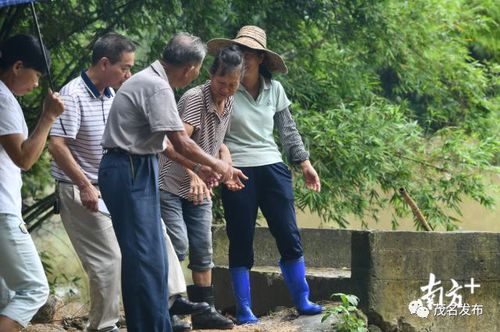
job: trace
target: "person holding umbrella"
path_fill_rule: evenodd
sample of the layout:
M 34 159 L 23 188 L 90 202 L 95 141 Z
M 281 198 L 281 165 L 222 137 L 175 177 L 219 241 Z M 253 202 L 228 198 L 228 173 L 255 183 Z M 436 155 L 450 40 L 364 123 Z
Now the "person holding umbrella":
M 47 69 L 41 44 L 34 36 L 19 34 L 8 39 L 0 45 L 0 280 L 11 292 L 12 296 L 5 307 L 0 309 L 0 331 L 5 332 L 19 331 L 26 326 L 41 306 L 45 303 L 49 293 L 48 283 L 37 251 L 24 223 L 21 211 L 22 206 L 21 189 L 22 184 L 21 171 L 30 169 L 42 153 L 51 125 L 64 109 L 63 102 L 57 93 L 49 91 L 44 103 L 42 114 L 33 132 L 29 137 L 27 127 L 21 107 L 15 97 L 25 95 L 37 87 L 41 75 L 47 73 Z

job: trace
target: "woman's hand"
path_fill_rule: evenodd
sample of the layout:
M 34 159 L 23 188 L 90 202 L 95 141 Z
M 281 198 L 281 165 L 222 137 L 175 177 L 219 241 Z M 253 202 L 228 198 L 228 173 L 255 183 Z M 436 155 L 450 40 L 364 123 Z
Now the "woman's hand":
M 63 113 L 64 109 L 64 104 L 62 98 L 58 92 L 53 92 L 50 88 L 49 90 L 43 104 L 43 115 L 50 119 L 53 122 L 59 115 Z
M 300 164 L 305 180 L 306 186 L 307 188 L 317 192 L 320 192 L 321 188 L 321 185 L 319 177 L 317 173 L 312 165 L 309 160 L 305 160 Z
M 248 180 L 248 178 L 241 170 L 234 168 L 232 168 L 232 177 L 228 180 L 224 182 L 224 183 L 229 190 L 233 191 L 237 191 L 242 189 L 246 186 L 241 182 L 241 179 Z
M 191 179 L 190 182 L 190 187 L 189 196 L 190 200 L 196 205 L 202 203 L 205 197 L 210 201 L 212 194 L 211 189 L 208 188 L 206 183 L 198 176 L 193 172 L 190 171 L 189 174 Z

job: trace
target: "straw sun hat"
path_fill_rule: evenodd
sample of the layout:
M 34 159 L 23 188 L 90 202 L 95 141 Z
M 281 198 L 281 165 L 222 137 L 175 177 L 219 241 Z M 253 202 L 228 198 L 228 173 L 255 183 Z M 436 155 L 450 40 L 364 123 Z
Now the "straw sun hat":
M 243 26 L 238 32 L 236 38 L 233 39 L 217 38 L 208 41 L 207 46 L 208 52 L 214 56 L 219 50 L 234 43 L 240 45 L 256 50 L 263 51 L 265 55 L 264 63 L 269 71 L 287 73 L 288 70 L 282 57 L 276 53 L 266 48 L 266 34 L 264 30 L 256 26 Z

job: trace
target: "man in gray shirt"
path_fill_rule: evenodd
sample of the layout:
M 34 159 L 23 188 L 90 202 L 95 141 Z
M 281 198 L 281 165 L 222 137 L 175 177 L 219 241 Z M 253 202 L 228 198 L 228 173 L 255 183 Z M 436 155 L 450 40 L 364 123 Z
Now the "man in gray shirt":
M 228 163 L 204 153 L 185 133 L 183 124 L 178 114 L 173 89 L 186 86 L 199 75 L 199 71 L 206 52 L 206 47 L 199 38 L 186 33 L 177 33 L 166 45 L 162 58 L 126 81 L 117 93 L 112 106 L 103 136 L 102 143 L 105 153 L 100 164 L 98 180 L 102 196 L 111 214 L 114 229 L 122 254 L 122 292 L 128 330 L 136 332 L 163 332 L 172 331 L 168 313 L 167 274 L 167 260 L 161 226 L 158 183 L 158 169 L 157 154 L 165 150 L 169 140 L 178 153 L 179 162 L 188 167 L 203 178 L 216 178 L 222 181 L 237 176 L 243 177 L 241 171 L 232 168 Z

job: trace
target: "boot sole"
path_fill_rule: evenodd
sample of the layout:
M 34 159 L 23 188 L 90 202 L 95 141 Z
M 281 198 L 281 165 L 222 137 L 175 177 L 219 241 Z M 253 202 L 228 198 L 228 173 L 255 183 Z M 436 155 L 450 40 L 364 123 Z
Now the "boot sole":
M 225 326 L 199 326 L 193 325 L 192 328 L 194 330 L 198 329 L 201 330 L 208 330 L 212 329 L 223 330 L 229 330 L 234 328 L 234 325 L 230 326 L 229 325 Z

